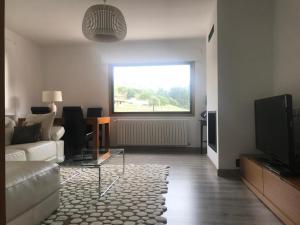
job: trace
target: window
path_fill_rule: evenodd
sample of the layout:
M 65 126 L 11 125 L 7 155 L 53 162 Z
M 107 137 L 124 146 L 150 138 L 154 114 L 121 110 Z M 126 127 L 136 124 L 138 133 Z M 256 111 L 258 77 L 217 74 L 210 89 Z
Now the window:
M 111 91 L 110 102 L 111 114 L 193 114 L 193 92 L 192 83 L 194 63 L 179 63 L 177 64 L 139 65 L 112 65 L 110 69 L 111 73 Z

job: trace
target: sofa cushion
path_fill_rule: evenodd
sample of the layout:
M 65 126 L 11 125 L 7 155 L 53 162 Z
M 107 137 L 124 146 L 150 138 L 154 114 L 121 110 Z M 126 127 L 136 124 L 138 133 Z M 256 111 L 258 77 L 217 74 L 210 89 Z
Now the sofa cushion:
M 53 126 L 51 130 L 51 140 L 57 141 L 61 139 L 63 136 L 65 132 L 65 131 L 64 127 L 60 126 Z
M 53 113 L 43 114 L 31 114 L 27 116 L 25 121 L 24 124 L 25 125 L 27 126 L 32 125 L 39 123 L 41 123 L 41 139 L 44 140 L 50 140 L 51 136 L 51 131 L 53 124 L 55 115 L 54 111 Z
M 6 149 L 20 149 L 25 151 L 27 160 L 30 161 L 42 161 L 47 160 L 50 158 L 56 157 L 56 145 L 54 141 L 39 141 L 39 142 L 23 144 L 14 145 L 6 146 Z
M 16 125 L 15 121 L 8 117 L 5 117 L 5 146 L 10 145 L 11 143 L 12 138 L 15 125 Z
M 16 122 L 12 119 L 11 118 L 6 116 L 5 119 L 5 127 L 12 127 L 16 126 Z
M 40 141 L 41 135 L 41 123 L 40 123 L 29 126 L 25 126 L 15 127 L 13 133 L 11 144 L 17 144 L 30 143 Z
M 26 155 L 24 150 L 10 149 L 6 149 L 5 152 L 5 161 L 26 161 Z
M 44 162 L 6 162 L 6 213 L 8 222 L 27 211 L 31 208 L 37 204 L 41 202 L 59 189 L 60 185 L 59 178 L 59 169 L 58 165 L 54 163 Z

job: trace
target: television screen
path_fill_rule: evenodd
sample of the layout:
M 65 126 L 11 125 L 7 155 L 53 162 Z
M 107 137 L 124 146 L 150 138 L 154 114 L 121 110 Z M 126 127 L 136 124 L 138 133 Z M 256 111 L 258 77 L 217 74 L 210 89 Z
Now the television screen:
M 293 135 L 292 108 L 292 95 L 282 95 L 278 96 L 269 98 L 261 99 L 255 101 L 255 114 L 256 136 L 256 148 L 262 151 L 270 156 L 274 159 L 290 167 L 292 165 L 294 157 L 293 140 Z

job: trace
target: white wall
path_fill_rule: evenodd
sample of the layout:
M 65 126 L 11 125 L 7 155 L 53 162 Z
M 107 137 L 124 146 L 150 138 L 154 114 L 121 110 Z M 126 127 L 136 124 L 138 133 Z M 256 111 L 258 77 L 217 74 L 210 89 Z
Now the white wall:
M 254 101 L 255 99 L 272 95 L 273 85 L 273 0 L 227 0 L 218 2 L 218 16 L 219 34 L 218 38 L 219 80 L 219 91 L 218 95 L 219 99 L 219 167 L 222 169 L 231 169 L 235 168 L 235 160 L 243 153 L 248 153 L 255 152 L 255 134 L 254 111 Z
M 59 111 L 58 116 L 61 112 L 62 105 L 80 105 L 84 108 L 95 106 L 100 106 L 104 108 L 104 115 L 109 115 L 109 105 L 108 64 L 119 63 L 144 63 L 195 61 L 196 78 L 195 83 L 195 117 L 186 117 L 189 121 L 189 129 L 191 146 L 195 147 L 200 145 L 200 126 L 198 121 L 200 113 L 205 109 L 205 95 L 206 91 L 205 68 L 205 41 L 200 39 L 186 39 L 182 40 L 148 41 L 124 42 L 102 44 L 59 46 L 49 46 L 43 50 L 45 66 L 45 89 L 51 89 L 62 90 L 63 94 L 63 103 L 58 104 Z M 114 135 L 112 135 L 112 144 L 114 144 Z M 118 118 L 114 117 L 114 120 Z
M 296 0 L 275 0 L 274 46 L 274 95 L 283 94 L 292 94 L 293 98 L 293 106 L 297 111 L 298 117 L 295 118 L 295 139 L 298 152 L 300 153 L 300 43 L 299 39 L 300 35 L 300 28 L 299 24 L 300 18 L 300 1 Z
M 255 99 L 272 95 L 273 89 L 273 0 L 219 0 L 217 3 L 217 22 L 218 32 L 217 50 L 213 50 L 215 55 L 217 52 L 217 64 L 214 73 L 218 73 L 218 80 L 212 82 L 219 88 L 211 96 L 217 94 L 217 101 L 213 100 L 213 103 L 208 102 L 208 105 L 213 105 L 217 102 L 218 116 L 218 169 L 236 169 L 235 160 L 239 158 L 240 154 L 255 152 L 254 101 Z
M 43 80 L 41 50 L 39 46 L 17 34 L 5 28 L 5 114 L 10 115 L 23 116 L 30 112 L 30 107 L 34 105 L 41 105 L 41 100 Z
M 214 33 L 210 41 L 208 43 L 208 37 L 206 40 L 206 61 L 207 65 L 206 72 L 207 76 L 206 80 L 207 88 L 207 111 L 216 111 L 218 118 L 218 33 L 217 12 L 217 0 L 214 4 L 214 9 L 211 15 L 211 20 L 207 32 L 208 35 L 212 27 L 214 24 Z M 218 169 L 219 165 L 218 150 L 218 145 L 219 141 L 217 140 L 217 153 L 207 145 L 207 155 Z M 217 120 L 217 132 L 218 133 L 218 119 Z M 218 134 L 217 138 L 218 139 Z
M 300 43 L 299 39 L 300 35 L 300 28 L 299 24 L 300 18 L 300 1 L 296 0 L 275 0 L 275 13 L 274 36 L 274 88 L 275 94 L 284 94 L 289 93 L 293 95 L 294 100 L 294 104 L 296 107 L 300 107 L 300 47 Z

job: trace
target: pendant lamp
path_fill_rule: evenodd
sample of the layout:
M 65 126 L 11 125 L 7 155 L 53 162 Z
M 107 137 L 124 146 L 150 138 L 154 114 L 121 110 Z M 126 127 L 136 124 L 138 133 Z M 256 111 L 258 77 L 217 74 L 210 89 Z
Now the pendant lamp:
M 125 19 L 121 11 L 117 8 L 113 6 L 105 4 L 106 2 L 105 0 L 103 4 L 99 4 L 89 7 L 85 13 L 82 24 L 82 31 L 85 37 L 90 40 L 94 41 L 105 42 L 112 42 L 119 41 L 124 39 L 127 33 L 127 29 Z

